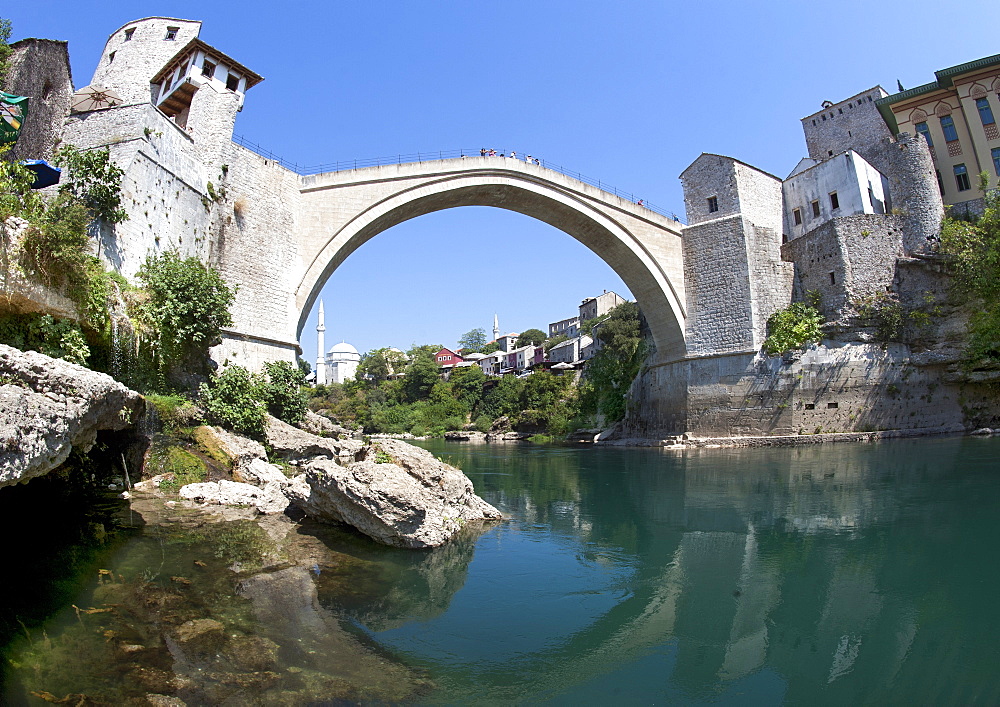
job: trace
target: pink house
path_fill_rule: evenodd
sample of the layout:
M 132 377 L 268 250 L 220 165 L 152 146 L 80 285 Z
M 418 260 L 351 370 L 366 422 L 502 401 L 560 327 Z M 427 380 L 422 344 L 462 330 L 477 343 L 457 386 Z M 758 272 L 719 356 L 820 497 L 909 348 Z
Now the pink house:
M 435 359 L 438 365 L 442 367 L 452 367 L 464 361 L 463 357 L 451 350 L 443 347 L 440 351 L 435 354 Z

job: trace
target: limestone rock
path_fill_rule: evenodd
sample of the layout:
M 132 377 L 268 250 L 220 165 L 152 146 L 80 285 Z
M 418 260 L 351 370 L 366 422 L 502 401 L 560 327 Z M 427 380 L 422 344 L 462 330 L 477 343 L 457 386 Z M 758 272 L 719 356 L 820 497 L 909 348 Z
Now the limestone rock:
M 274 455 L 279 458 L 294 462 L 305 459 L 319 457 L 353 462 L 355 455 L 361 451 L 364 445 L 360 440 L 348 439 L 338 440 L 319 436 L 306 432 L 268 415 L 266 434 Z
M 217 482 L 209 482 L 189 484 L 181 488 L 179 494 L 182 498 L 211 504 L 255 507 L 261 514 L 282 513 L 288 507 L 288 501 L 278 484 L 272 483 L 262 488 L 243 483 L 222 480 Z
M 277 465 L 272 464 L 260 459 L 253 459 L 247 464 L 233 470 L 233 476 L 236 481 L 258 487 L 265 487 L 273 482 L 281 488 L 285 488 L 289 480 Z
M 248 464 L 254 460 L 267 460 L 266 449 L 258 442 L 225 430 L 221 427 L 201 426 L 195 430 L 195 435 L 199 442 L 211 452 L 216 452 L 221 456 L 228 459 L 234 471 Z
M 312 434 L 321 435 L 336 438 L 348 438 L 354 435 L 354 431 L 337 424 L 329 418 L 307 409 L 303 422 L 300 425 L 301 429 Z
M 343 467 L 330 460 L 315 460 L 306 466 L 306 473 L 292 480 L 286 488 L 287 496 L 307 514 L 319 519 L 348 524 L 377 541 L 397 547 L 420 548 L 440 546 L 453 538 L 467 522 L 502 518 L 500 512 L 475 494 L 472 483 L 461 471 L 440 461 L 428 452 L 397 440 L 383 440 L 364 451 L 367 459 Z M 379 463 L 373 460 L 379 451 L 391 458 L 393 463 Z
M 63 463 L 74 448 L 84 452 L 92 448 L 99 430 L 120 430 L 129 427 L 143 409 L 144 402 L 141 396 L 108 376 L 60 359 L 55 359 L 36 352 L 25 352 L 0 344 L 0 488 L 45 474 Z

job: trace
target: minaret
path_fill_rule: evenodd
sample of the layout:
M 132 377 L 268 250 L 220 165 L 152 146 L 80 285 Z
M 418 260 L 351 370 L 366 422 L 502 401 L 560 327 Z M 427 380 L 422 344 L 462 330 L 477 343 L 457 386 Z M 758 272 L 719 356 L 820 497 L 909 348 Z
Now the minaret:
M 500 333 L 497 314 L 496 313 L 494 317 L 493 330 L 493 340 L 496 341 L 499 339 Z
M 317 336 L 317 357 L 315 369 L 316 371 L 316 385 L 325 385 L 327 381 L 325 357 L 325 336 L 324 309 L 322 300 L 320 300 L 318 313 Z

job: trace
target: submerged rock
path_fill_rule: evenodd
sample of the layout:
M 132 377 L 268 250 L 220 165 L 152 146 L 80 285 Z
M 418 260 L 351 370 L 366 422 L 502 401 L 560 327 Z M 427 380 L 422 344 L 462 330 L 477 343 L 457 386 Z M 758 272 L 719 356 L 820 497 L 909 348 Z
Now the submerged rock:
M 45 474 L 65 462 L 73 449 L 86 452 L 95 444 L 98 430 L 121 430 L 129 427 L 143 409 L 143 397 L 108 376 L 60 359 L 55 359 L 36 352 L 26 352 L 0 344 L 0 488 Z
M 292 501 L 308 515 L 318 519 L 348 524 L 377 541 L 397 547 L 422 548 L 439 546 L 454 538 L 466 523 L 502 519 L 502 513 L 476 495 L 471 481 L 458 469 L 438 460 L 429 452 L 397 440 L 382 440 L 363 451 L 364 460 L 341 466 L 331 460 L 316 459 L 305 466 L 305 473 L 289 482 L 285 492 Z
M 220 505 L 250 506 L 256 508 L 258 512 L 266 514 L 284 512 L 289 503 L 278 484 L 269 484 L 263 488 L 233 481 L 222 480 L 217 482 L 209 482 L 189 484 L 180 488 L 180 496 L 185 499 Z

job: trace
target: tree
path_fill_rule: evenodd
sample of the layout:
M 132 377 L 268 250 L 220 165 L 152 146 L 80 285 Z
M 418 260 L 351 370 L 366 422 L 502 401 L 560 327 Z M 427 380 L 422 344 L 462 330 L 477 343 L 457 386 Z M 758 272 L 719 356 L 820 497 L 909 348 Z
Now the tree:
M 0 87 L 3 87 L 9 65 L 9 58 L 13 50 L 8 46 L 12 31 L 11 20 L 0 18 Z
M 69 169 L 59 188 L 60 193 L 71 195 L 83 203 L 93 218 L 112 224 L 124 222 L 128 217 L 121 205 L 121 181 L 125 172 L 111 161 L 109 149 L 81 151 L 71 145 L 59 147 L 54 160 L 57 165 Z
M 403 370 L 406 364 L 406 356 L 397 350 L 389 348 L 380 348 L 365 353 L 361 357 L 357 371 L 357 379 L 376 384 L 389 379 L 393 375 Z
M 980 176 L 980 189 L 984 195 L 985 208 L 982 216 L 974 223 L 948 218 L 943 221 L 939 251 L 948 257 L 955 272 L 952 282 L 953 289 L 972 306 L 965 354 L 968 366 L 994 368 L 1000 365 L 1000 189 L 988 189 L 989 175 L 983 172 Z
M 515 344 L 516 347 L 520 347 L 530 345 L 540 345 L 547 337 L 545 333 L 536 328 L 532 328 L 525 331 L 520 334 Z
M 235 291 L 228 286 L 217 271 L 193 257 L 182 259 L 174 249 L 157 256 L 149 256 L 136 275 L 146 288 L 146 297 L 140 308 L 140 315 L 153 332 L 153 343 L 161 371 L 166 372 L 182 363 L 194 372 L 205 369 L 208 357 L 208 348 L 221 342 L 221 328 L 233 324 L 229 309 L 235 297 Z
M 486 377 L 479 365 L 477 365 L 454 369 L 449 380 L 453 396 L 463 404 L 469 413 L 473 412 L 483 396 L 483 387 L 486 381 Z
M 626 409 L 626 397 L 629 387 L 640 369 L 646 354 L 646 347 L 641 337 L 639 308 L 635 302 L 625 302 L 612 309 L 602 321 L 602 326 L 593 333 L 603 346 L 587 364 L 585 375 L 586 379 L 581 392 L 581 408 L 586 413 L 603 415 L 608 422 L 623 419 Z
M 294 367 L 286 361 L 279 361 L 265 363 L 266 379 L 261 385 L 262 399 L 271 415 L 289 424 L 296 425 L 304 419 L 307 406 L 306 399 L 300 388 L 305 384 L 305 374 L 300 367 Z
M 407 400 L 411 402 L 427 398 L 435 384 L 439 379 L 439 368 L 432 355 L 421 351 L 412 361 L 404 376 L 404 389 Z
M 457 342 L 460 348 L 468 350 L 470 352 L 479 352 L 487 342 L 486 333 L 483 328 L 476 328 L 464 334 Z

